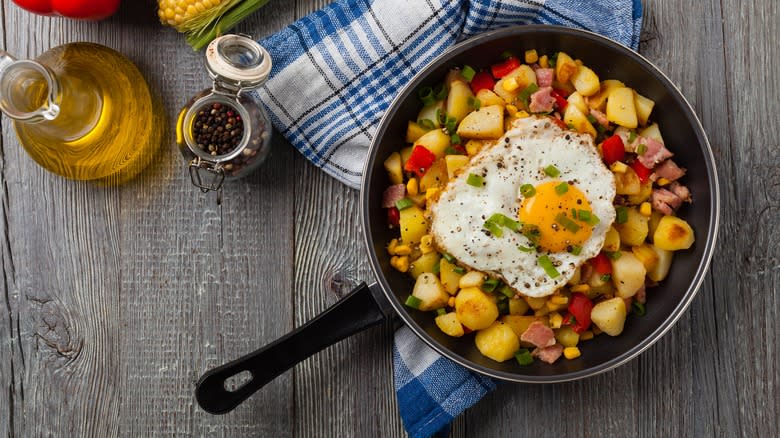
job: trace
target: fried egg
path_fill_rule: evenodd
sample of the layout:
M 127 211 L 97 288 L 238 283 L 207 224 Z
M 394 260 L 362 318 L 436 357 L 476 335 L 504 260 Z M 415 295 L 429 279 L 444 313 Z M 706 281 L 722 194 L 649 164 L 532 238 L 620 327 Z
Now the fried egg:
M 613 201 L 615 196 L 614 176 L 602 161 L 590 135 L 562 130 L 548 117 L 531 117 L 517 120 L 499 141 L 484 148 L 450 181 L 430 207 L 432 235 L 439 249 L 455 257 L 460 264 L 499 277 L 517 292 L 530 297 L 548 296 L 567 283 L 585 261 L 597 255 L 603 246 L 607 230 L 616 217 Z

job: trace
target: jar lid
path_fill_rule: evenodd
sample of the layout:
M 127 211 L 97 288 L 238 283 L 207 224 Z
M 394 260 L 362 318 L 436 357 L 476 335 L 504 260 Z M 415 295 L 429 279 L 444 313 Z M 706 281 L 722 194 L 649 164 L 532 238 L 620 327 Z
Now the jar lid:
M 245 88 L 257 87 L 266 81 L 270 73 L 272 65 L 271 57 L 267 50 L 252 39 L 246 36 L 230 34 L 217 38 L 210 43 L 206 50 L 206 66 L 212 78 L 219 83 Z

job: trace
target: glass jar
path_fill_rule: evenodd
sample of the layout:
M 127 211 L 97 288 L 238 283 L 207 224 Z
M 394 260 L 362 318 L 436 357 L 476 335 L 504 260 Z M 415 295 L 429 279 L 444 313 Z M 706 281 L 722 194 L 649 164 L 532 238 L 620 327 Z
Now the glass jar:
M 272 64 L 270 54 L 251 38 L 241 35 L 224 35 L 211 42 L 206 50 L 206 68 L 213 81 L 213 88 L 203 90 L 188 101 L 179 114 L 177 125 L 177 144 L 188 163 L 188 167 L 192 183 L 204 192 L 220 191 L 224 182 L 246 176 L 263 163 L 269 153 L 272 127 L 258 95 L 253 90 L 262 85 L 268 78 Z

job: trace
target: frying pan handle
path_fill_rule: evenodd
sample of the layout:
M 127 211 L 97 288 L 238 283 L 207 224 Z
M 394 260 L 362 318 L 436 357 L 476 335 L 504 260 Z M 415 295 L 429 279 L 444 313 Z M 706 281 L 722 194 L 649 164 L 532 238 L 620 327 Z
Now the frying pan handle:
M 208 371 L 201 378 L 196 386 L 195 395 L 200 406 L 207 412 L 214 414 L 224 414 L 232 410 L 262 387 L 304 359 L 341 340 L 381 322 L 390 314 L 390 305 L 375 285 L 369 286 L 362 282 L 344 298 L 302 326 L 262 348 L 233 361 Z M 231 378 L 247 371 L 251 379 L 235 390 L 227 390 L 226 383 Z

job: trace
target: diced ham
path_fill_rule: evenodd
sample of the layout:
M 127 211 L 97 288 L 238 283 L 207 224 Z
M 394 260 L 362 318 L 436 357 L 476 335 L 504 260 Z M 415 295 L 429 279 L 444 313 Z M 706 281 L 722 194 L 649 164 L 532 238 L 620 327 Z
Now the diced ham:
M 674 163 L 674 160 L 668 159 L 656 167 L 654 171 L 657 176 L 665 178 L 670 181 L 674 181 L 684 176 L 686 172 L 686 168 L 681 168 Z
M 596 119 L 599 124 L 605 127 L 608 127 L 609 123 L 607 119 L 605 114 L 600 111 L 596 109 L 591 108 L 590 110 L 590 114 Z
M 404 198 L 406 193 L 406 186 L 403 184 L 399 184 L 395 185 L 391 185 L 384 191 L 382 199 L 382 208 L 390 208 L 395 206 L 396 202 Z
M 523 342 L 528 342 L 540 348 L 548 347 L 554 345 L 556 341 L 555 339 L 553 330 L 547 326 L 538 321 L 533 321 L 528 327 L 525 332 L 523 332 L 520 338 Z
M 636 144 L 644 144 L 646 147 L 644 154 L 638 156 L 639 161 L 646 167 L 652 169 L 659 163 L 669 158 L 673 155 L 662 143 L 654 139 L 646 137 L 642 137 L 642 141 Z
M 679 197 L 682 201 L 686 202 L 690 202 L 692 201 L 689 189 L 685 186 L 678 182 L 674 182 L 669 186 L 669 190 Z
M 544 362 L 551 364 L 555 362 L 562 354 L 563 350 L 563 346 L 560 344 L 556 344 L 543 348 L 537 348 L 532 351 L 531 355 L 537 357 Z
M 540 88 L 540 89 L 532 94 L 531 93 L 530 99 L 529 110 L 533 113 L 546 113 L 553 110 L 553 105 L 555 102 L 555 98 L 551 94 L 553 90 L 550 86 Z
M 535 70 L 536 75 L 537 83 L 540 87 L 548 87 L 552 85 L 553 79 L 553 69 L 549 68 L 539 68 Z
M 683 200 L 675 194 L 675 193 L 663 188 L 654 189 L 651 198 L 652 207 L 665 215 L 671 215 L 681 204 Z

